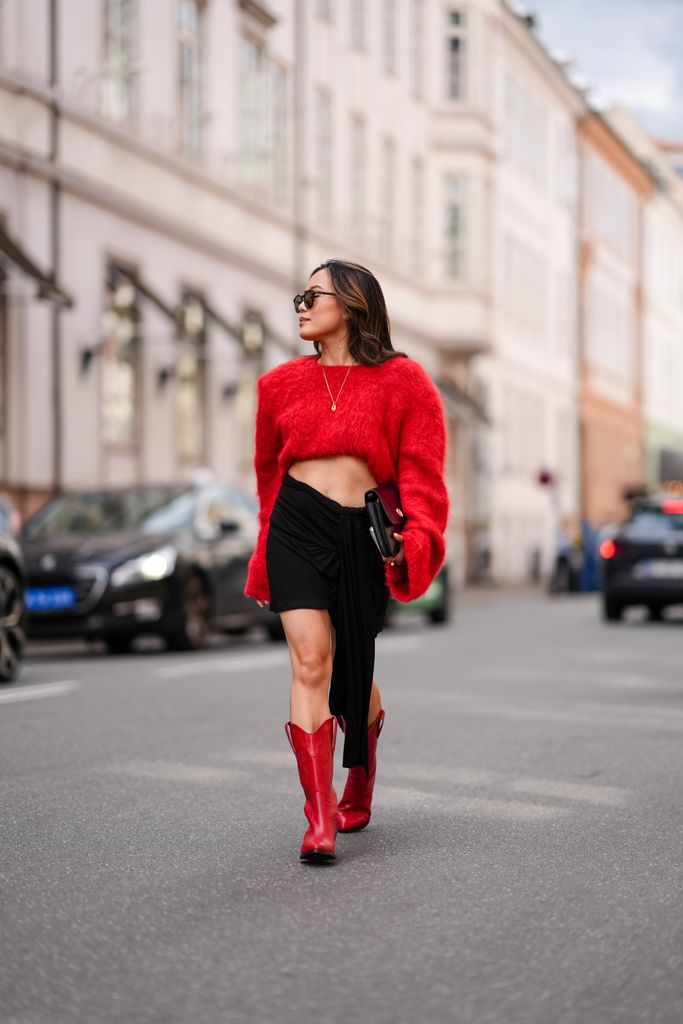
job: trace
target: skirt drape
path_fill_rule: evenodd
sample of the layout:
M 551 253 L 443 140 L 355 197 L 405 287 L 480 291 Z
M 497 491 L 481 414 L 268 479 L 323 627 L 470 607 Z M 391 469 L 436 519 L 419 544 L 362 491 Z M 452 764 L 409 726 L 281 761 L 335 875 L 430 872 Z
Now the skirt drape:
M 366 509 L 343 506 L 306 484 L 285 475 L 271 515 L 266 550 L 266 559 L 270 589 L 270 608 L 274 613 L 303 608 L 328 609 L 335 632 L 335 647 L 329 700 L 331 713 L 345 720 L 343 763 L 347 768 L 362 765 L 367 769 L 367 720 L 374 669 L 375 638 L 383 627 L 389 596 L 382 559 L 371 538 Z

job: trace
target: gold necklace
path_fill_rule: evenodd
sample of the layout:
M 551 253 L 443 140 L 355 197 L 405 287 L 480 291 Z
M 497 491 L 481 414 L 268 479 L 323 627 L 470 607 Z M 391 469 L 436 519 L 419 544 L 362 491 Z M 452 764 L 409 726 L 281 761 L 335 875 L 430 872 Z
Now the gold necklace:
M 353 364 L 350 365 L 345 376 L 336 398 L 333 395 L 331 390 L 325 373 L 324 366 L 320 363 L 325 382 L 331 401 L 331 412 L 336 412 L 338 401 Z

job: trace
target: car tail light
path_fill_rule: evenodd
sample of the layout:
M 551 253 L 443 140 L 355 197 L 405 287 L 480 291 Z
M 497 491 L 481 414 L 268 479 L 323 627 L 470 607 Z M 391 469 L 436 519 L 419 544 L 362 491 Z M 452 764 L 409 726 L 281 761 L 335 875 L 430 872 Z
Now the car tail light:
M 616 553 L 617 549 L 613 539 L 604 539 L 599 546 L 599 554 L 604 559 L 611 559 Z
M 683 499 L 669 499 L 663 502 L 662 507 L 664 513 L 673 515 L 676 514 L 683 514 Z

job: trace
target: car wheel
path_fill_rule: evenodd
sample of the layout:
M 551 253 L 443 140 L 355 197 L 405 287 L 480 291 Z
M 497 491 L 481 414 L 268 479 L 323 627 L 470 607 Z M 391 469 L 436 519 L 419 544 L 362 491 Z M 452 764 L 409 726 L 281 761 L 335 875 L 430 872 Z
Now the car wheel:
M 130 652 L 133 640 L 133 638 L 125 635 L 113 635 L 104 638 L 104 644 L 109 654 L 116 655 L 121 655 Z
M 194 572 L 187 579 L 183 587 L 181 598 L 181 621 L 178 628 L 171 633 L 166 634 L 166 645 L 171 650 L 198 650 L 205 647 L 210 630 L 210 597 L 205 581 L 199 573 Z
M 621 621 L 623 613 L 623 605 L 618 600 L 611 596 L 607 595 L 603 595 L 603 602 L 602 606 L 603 614 L 603 620 L 611 622 Z
M 21 584 L 17 575 L 8 566 L 0 566 L 0 682 L 10 682 L 17 676 L 22 662 L 25 640 L 22 625 L 24 606 Z

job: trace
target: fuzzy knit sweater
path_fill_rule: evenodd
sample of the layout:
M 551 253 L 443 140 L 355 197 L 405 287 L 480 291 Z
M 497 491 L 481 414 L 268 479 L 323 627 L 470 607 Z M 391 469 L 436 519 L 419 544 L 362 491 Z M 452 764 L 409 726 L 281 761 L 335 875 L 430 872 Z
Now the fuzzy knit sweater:
M 346 454 L 364 460 L 377 483 L 397 485 L 406 522 L 401 531 L 404 538 L 404 561 L 396 566 L 386 565 L 387 582 L 392 595 L 402 601 L 411 601 L 426 591 L 442 564 L 445 552 L 444 537 L 448 512 L 448 499 L 444 479 L 445 443 L 444 415 L 438 392 L 422 367 L 410 358 L 398 356 L 378 366 L 352 365 L 336 410 L 332 412 L 330 399 L 317 356 L 304 356 L 278 366 L 259 378 L 254 461 L 260 505 L 260 531 L 257 546 L 250 562 L 245 594 L 267 602 L 270 596 L 265 554 L 270 517 L 284 475 L 295 461 Z M 324 366 L 332 395 L 337 395 L 349 367 Z

